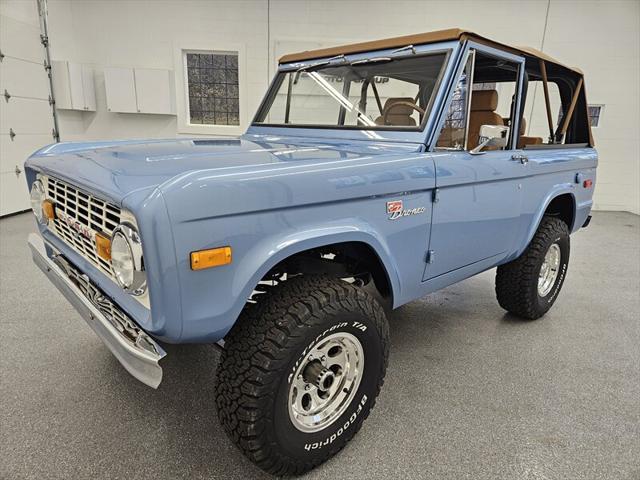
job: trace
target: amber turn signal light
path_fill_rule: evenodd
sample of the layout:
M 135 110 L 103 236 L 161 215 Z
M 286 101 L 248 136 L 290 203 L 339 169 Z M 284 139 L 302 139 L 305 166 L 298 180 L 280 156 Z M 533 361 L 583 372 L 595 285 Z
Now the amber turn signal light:
M 191 270 L 198 270 L 230 264 L 232 261 L 232 250 L 230 246 L 216 248 L 198 251 L 191 253 Z
M 111 242 L 110 238 L 96 232 L 95 239 L 97 255 L 101 258 L 106 261 L 111 261 Z
M 42 203 L 42 209 L 44 216 L 50 220 L 54 220 L 55 218 L 55 208 L 54 203 L 50 200 L 44 200 Z

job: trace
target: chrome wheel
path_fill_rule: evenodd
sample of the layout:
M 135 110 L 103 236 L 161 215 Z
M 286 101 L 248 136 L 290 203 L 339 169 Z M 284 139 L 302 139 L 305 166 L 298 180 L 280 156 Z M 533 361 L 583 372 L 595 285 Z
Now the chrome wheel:
M 561 251 L 558 244 L 554 243 L 549 248 L 545 256 L 544 261 L 541 267 L 538 280 L 538 293 L 540 297 L 544 297 L 549 294 L 557 278 L 561 261 Z
M 324 429 L 340 417 L 351 402 L 358 389 L 364 369 L 364 355 L 362 346 L 359 340 L 351 334 L 343 332 L 333 334 L 321 340 L 308 351 L 296 370 L 289 389 L 288 408 L 290 419 L 297 429 L 304 432 L 314 432 Z

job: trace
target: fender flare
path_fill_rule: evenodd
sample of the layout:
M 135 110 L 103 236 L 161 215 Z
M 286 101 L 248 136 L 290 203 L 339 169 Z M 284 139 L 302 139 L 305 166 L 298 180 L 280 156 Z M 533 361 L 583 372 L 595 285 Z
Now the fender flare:
M 248 299 L 260 280 L 275 266 L 280 262 L 291 256 L 306 250 L 336 243 L 351 242 L 358 242 L 368 245 L 378 257 L 384 269 L 390 284 L 392 298 L 399 298 L 401 285 L 397 266 L 383 237 L 369 225 L 357 219 L 322 225 L 310 225 L 301 230 L 278 235 L 262 241 L 246 254 L 236 266 L 236 272 L 234 276 L 232 290 L 237 301 L 230 313 L 234 319 L 229 324 L 229 331 L 240 314 Z
M 533 217 L 532 221 L 528 228 L 526 236 L 526 241 L 514 257 L 515 259 L 521 255 L 532 240 L 544 215 L 545 212 L 552 201 L 558 196 L 566 194 L 570 194 L 572 199 L 575 213 L 577 206 L 574 191 L 575 187 L 575 183 L 565 183 L 555 185 L 548 193 Z M 573 232 L 574 226 L 576 225 L 570 225 L 570 232 Z M 575 223 L 575 219 L 574 217 L 573 223 Z

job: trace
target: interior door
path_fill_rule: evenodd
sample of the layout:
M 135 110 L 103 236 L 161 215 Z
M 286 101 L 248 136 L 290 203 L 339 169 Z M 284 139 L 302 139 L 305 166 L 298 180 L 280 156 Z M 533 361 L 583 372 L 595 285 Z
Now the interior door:
M 514 247 L 521 209 L 522 178 L 526 173 L 526 162 L 514 147 L 517 138 L 512 129 L 517 128 L 520 109 L 520 95 L 523 79 L 523 58 L 477 45 L 468 47 L 466 61 L 462 64 L 458 81 L 451 96 L 449 105 L 433 155 L 436 168 L 437 201 L 434 205 L 429 260 L 422 279 L 427 280 L 457 271 L 464 277 L 483 270 L 506 256 Z M 510 130 L 507 145 L 502 149 L 488 148 L 476 153 L 471 150 L 479 143 L 478 132 L 482 124 L 507 126 Z

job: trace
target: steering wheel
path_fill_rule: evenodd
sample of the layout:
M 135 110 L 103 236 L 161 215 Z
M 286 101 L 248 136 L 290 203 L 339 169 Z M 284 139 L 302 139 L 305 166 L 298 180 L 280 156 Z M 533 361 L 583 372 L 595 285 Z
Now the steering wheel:
M 384 125 L 388 125 L 387 121 L 387 117 L 392 110 L 397 107 L 406 106 L 410 107 L 414 110 L 418 111 L 421 115 L 425 115 L 425 110 L 413 103 L 408 101 L 400 101 L 393 103 L 390 107 L 386 109 L 382 116 L 383 122 Z

